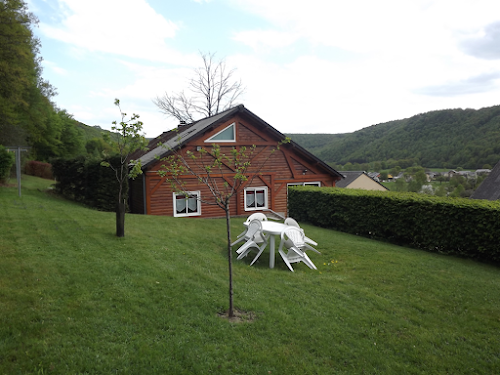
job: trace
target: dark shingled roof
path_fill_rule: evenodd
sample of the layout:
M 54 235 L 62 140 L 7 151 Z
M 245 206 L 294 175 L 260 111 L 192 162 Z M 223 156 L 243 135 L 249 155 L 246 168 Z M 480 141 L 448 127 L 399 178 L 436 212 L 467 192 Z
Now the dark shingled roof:
M 132 159 L 141 160 L 143 170 L 157 161 L 157 158 L 161 158 L 169 154 L 171 150 L 182 146 L 187 142 L 201 136 L 211 129 L 235 115 L 239 114 L 252 120 L 269 132 L 278 140 L 283 140 L 287 137 L 252 112 L 245 108 L 244 105 L 240 104 L 217 114 L 213 116 L 202 119 L 190 124 L 180 126 L 176 129 L 164 133 L 149 142 L 148 151 L 134 154 Z M 334 169 L 301 146 L 291 140 L 289 145 L 299 152 L 320 164 L 332 174 L 342 177 L 342 175 Z M 164 143 L 164 147 L 157 147 L 158 142 Z
M 496 200 L 500 199 L 500 162 L 498 162 L 493 169 L 489 175 L 481 184 L 471 196 L 472 199 L 479 199 Z
M 364 171 L 341 171 L 343 172 L 339 172 L 343 175 L 344 178 L 336 183 L 336 187 L 339 187 L 344 188 L 348 186 L 354 181 L 361 175 L 365 173 Z
M 379 182 L 375 180 L 371 177 L 364 171 L 341 171 L 343 172 L 339 172 L 342 174 L 344 178 L 336 183 L 336 187 L 345 188 L 347 187 L 359 177 L 364 174 L 365 175 L 376 183 L 383 187 L 384 189 L 389 190 L 388 188 L 383 185 Z
M 142 166 L 144 168 L 157 161 L 157 158 L 165 156 L 172 150 L 182 145 L 200 133 L 203 134 L 203 132 L 223 121 L 237 112 L 240 105 L 229 109 L 218 114 L 195 122 L 187 125 L 179 126 L 176 130 L 172 130 L 164 133 L 150 142 L 148 146 L 149 150 L 139 157 L 134 155 L 134 157 L 141 161 Z M 160 141 L 164 145 L 160 147 L 156 147 Z

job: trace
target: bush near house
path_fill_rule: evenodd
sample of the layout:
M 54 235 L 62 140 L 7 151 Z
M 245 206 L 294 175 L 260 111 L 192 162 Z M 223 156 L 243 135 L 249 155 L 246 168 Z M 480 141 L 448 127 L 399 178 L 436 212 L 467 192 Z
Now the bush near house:
M 101 166 L 102 159 L 90 159 L 82 156 L 77 158 L 69 159 L 60 158 L 52 160 L 53 171 L 56 182 L 55 188 L 58 193 L 69 199 L 83 203 L 88 206 L 104 211 L 115 211 L 118 198 L 118 183 L 114 172 L 109 168 Z M 116 156 L 105 159 L 110 163 L 116 163 L 119 156 Z M 128 184 L 125 188 L 125 197 L 128 193 Z
M 289 214 L 297 220 L 350 233 L 381 239 L 426 250 L 495 262 L 500 261 L 500 229 L 498 222 L 500 211 L 500 203 L 495 201 L 473 200 L 458 198 L 447 198 L 411 193 L 383 192 L 333 188 L 295 187 L 289 190 Z
M 46 179 L 53 179 L 52 169 L 52 165 L 48 163 L 32 160 L 28 162 L 27 162 L 25 166 L 25 173 L 32 176 L 39 177 Z

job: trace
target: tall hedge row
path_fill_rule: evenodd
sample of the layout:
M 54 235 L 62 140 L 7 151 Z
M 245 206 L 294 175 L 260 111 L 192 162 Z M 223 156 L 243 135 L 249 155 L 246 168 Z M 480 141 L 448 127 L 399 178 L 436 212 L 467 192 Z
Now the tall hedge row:
M 118 198 L 118 190 L 119 186 L 115 174 L 111 168 L 102 166 L 100 164 L 102 160 L 90 159 L 83 157 L 78 157 L 73 159 L 65 159 L 61 158 L 52 160 L 52 169 L 56 183 L 55 189 L 59 193 L 69 199 L 84 203 L 89 206 L 105 211 L 115 211 Z M 107 159 L 110 164 L 115 165 L 119 162 L 119 157 Z M 126 197 L 128 188 L 125 192 Z
M 32 160 L 27 162 L 25 166 L 24 171 L 26 174 L 47 179 L 53 179 L 52 168 L 51 164 L 43 162 Z
M 289 189 L 289 215 L 300 221 L 309 222 L 315 225 L 393 242 L 426 250 L 497 262 L 500 261 L 500 203 L 496 201 L 474 200 L 459 198 L 454 199 L 410 193 L 381 192 L 334 188 L 301 187 Z

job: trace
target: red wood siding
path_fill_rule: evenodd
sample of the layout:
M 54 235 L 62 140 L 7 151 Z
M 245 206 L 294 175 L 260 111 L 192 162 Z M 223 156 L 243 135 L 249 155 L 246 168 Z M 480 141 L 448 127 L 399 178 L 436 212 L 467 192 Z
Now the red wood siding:
M 322 186 L 334 186 L 336 176 L 332 175 L 319 163 L 315 160 L 306 158 L 297 152 L 296 148 L 288 144 L 281 145 L 279 150 L 273 151 L 281 140 L 273 139 L 265 129 L 251 123 L 241 116 L 237 115 L 185 145 L 182 150 L 184 154 L 189 150 L 195 152 L 197 146 L 201 146 L 210 151 L 211 145 L 204 141 L 231 124 L 236 123 L 236 142 L 219 143 L 222 153 L 230 154 L 231 148 L 245 146 L 249 148 L 254 144 L 256 148 L 252 162 L 252 166 L 257 167 L 265 163 L 256 176 L 246 187 L 259 187 L 266 186 L 268 190 L 268 200 L 269 208 L 276 212 L 287 214 L 287 183 L 304 182 L 321 182 Z M 161 169 L 163 162 L 159 161 L 147 169 L 145 175 L 146 205 L 148 214 L 173 216 L 173 196 L 170 184 L 158 175 L 157 171 Z M 184 176 L 185 186 L 185 191 L 200 191 L 202 198 L 212 197 L 208 187 L 191 176 Z M 256 211 L 245 211 L 243 187 L 240 192 L 233 197 L 230 205 L 231 215 L 248 215 Z M 219 206 L 201 203 L 201 217 L 222 217 L 226 214 Z M 221 187 L 224 182 L 224 176 L 228 182 L 232 182 L 231 165 L 224 165 L 222 169 L 223 175 L 218 175 L 214 172 Z M 210 162 L 210 156 L 206 156 L 206 163 Z

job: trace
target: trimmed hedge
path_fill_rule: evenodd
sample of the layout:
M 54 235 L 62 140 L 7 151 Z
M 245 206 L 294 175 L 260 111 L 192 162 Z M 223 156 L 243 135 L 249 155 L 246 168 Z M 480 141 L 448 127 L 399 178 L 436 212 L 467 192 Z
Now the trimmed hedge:
M 25 172 L 26 174 L 47 179 L 53 179 L 52 169 L 52 165 L 48 163 L 37 161 L 32 160 L 28 162 L 27 162 L 25 166 Z
M 114 172 L 111 168 L 107 167 L 101 166 L 101 159 L 87 159 L 83 156 L 72 159 L 65 159 L 61 158 L 52 160 L 52 167 L 54 176 L 56 180 L 55 188 L 57 192 L 67 198 L 104 211 L 116 212 L 116 207 L 118 200 L 118 193 L 119 185 Z M 119 161 L 119 157 L 105 159 L 111 164 L 116 165 Z M 128 185 L 125 187 L 124 196 L 128 195 Z
M 413 193 L 384 192 L 334 188 L 296 187 L 289 189 L 288 203 L 289 207 L 289 215 L 299 221 L 308 222 L 315 225 L 355 234 L 389 241 L 425 250 L 496 262 L 500 261 L 500 202 L 494 201 L 436 197 Z

